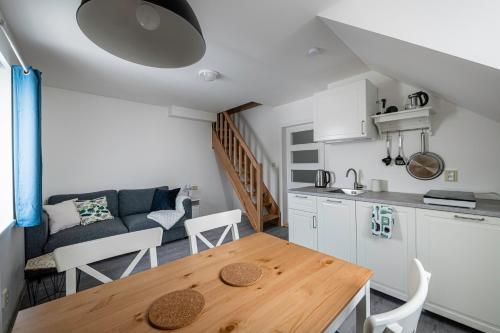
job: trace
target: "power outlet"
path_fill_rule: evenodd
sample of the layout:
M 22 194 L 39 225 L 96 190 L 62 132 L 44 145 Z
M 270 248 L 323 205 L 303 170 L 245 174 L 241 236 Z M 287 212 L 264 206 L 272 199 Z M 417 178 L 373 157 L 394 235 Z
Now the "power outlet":
M 458 180 L 458 170 L 445 170 L 444 173 L 444 178 L 446 182 L 457 182 Z
M 9 303 L 9 291 L 6 287 L 2 292 L 2 309 L 6 308 Z
M 198 186 L 196 185 L 191 185 L 191 190 L 194 191 L 198 190 Z

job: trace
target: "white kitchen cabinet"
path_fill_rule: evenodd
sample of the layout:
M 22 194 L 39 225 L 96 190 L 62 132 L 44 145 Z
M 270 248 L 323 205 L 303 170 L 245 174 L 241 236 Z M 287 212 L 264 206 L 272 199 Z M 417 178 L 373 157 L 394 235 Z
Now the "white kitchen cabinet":
M 315 213 L 317 210 L 316 204 L 317 200 L 316 196 L 302 194 L 290 193 L 288 195 L 288 208 L 291 209 L 303 211 L 311 212 Z
M 416 220 L 416 234 L 417 256 L 421 261 L 426 270 L 432 273 L 426 307 L 431 311 L 486 332 L 500 332 L 500 219 L 487 217 L 429 210 L 417 209 Z
M 311 195 L 292 193 L 288 193 L 288 217 L 289 239 L 290 242 L 310 248 L 317 251 L 317 219 L 316 213 L 317 207 L 317 197 Z
M 371 224 L 372 208 L 377 203 L 364 202 L 356 201 L 356 207 L 357 239 L 357 263 L 362 266 L 372 269 L 374 272 L 371 282 L 371 287 L 384 293 L 406 301 L 408 294 L 408 274 L 411 267 L 412 261 L 416 256 L 415 231 L 415 221 L 416 209 L 407 207 L 391 206 L 393 210 L 394 223 L 392 237 L 388 239 L 372 235 L 371 230 Z
M 317 229 L 318 233 L 317 240 L 319 251 L 338 258 L 355 263 L 356 261 L 356 221 L 355 202 L 351 200 L 343 200 L 332 198 L 321 197 L 317 199 L 317 214 L 318 218 Z
M 307 212 L 296 210 L 290 209 L 288 212 L 289 226 L 289 241 L 293 243 L 307 247 L 314 250 L 317 250 L 318 243 L 318 239 L 316 215 L 315 213 Z
M 374 139 L 377 135 L 376 130 L 371 118 L 378 110 L 378 106 L 377 102 L 378 96 L 377 88 L 368 80 L 362 80 L 353 83 L 323 91 L 314 95 L 314 140 L 327 142 Z

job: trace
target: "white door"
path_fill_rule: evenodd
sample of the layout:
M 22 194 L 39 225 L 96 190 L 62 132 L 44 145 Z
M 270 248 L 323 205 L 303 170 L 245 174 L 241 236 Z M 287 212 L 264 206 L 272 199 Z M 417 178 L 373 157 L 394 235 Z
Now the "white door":
M 314 250 L 317 250 L 317 227 L 316 214 L 314 213 L 307 212 L 290 209 L 288 210 L 289 218 L 289 241 L 293 243 L 307 247 Z
M 500 332 L 500 219 L 495 218 L 428 210 L 417 209 L 416 230 L 417 256 L 421 261 L 426 270 L 432 274 L 429 289 L 426 307 L 432 311 L 486 332 Z
M 312 124 L 307 124 L 289 127 L 286 130 L 286 147 L 287 185 L 287 189 L 315 185 L 316 170 L 324 168 L 324 144 L 320 143 L 314 142 L 314 132 Z
M 393 227 L 392 238 L 388 239 L 372 235 L 371 230 L 371 225 L 372 209 L 375 203 L 357 201 L 356 206 L 357 232 L 357 264 L 374 270 L 374 275 L 371 280 L 371 287 L 382 292 L 403 300 L 407 299 L 408 292 L 407 287 L 408 274 L 412 261 L 416 256 L 415 233 L 415 216 L 416 212 L 414 208 L 392 206 L 393 210 L 393 215 L 395 222 Z
M 342 200 L 331 198 L 318 198 L 317 202 L 318 218 L 318 250 L 326 254 L 331 255 L 350 262 L 356 263 L 356 227 L 355 202 L 351 200 Z

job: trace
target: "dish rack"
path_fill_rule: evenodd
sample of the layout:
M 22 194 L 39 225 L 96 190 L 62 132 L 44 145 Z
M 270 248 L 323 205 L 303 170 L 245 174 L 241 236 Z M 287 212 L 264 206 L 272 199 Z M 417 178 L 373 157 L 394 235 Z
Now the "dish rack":
M 380 137 L 383 137 L 383 134 L 388 133 L 408 131 L 425 130 L 432 136 L 431 116 L 432 107 L 425 107 L 423 108 L 415 109 L 371 116 L 378 131 Z

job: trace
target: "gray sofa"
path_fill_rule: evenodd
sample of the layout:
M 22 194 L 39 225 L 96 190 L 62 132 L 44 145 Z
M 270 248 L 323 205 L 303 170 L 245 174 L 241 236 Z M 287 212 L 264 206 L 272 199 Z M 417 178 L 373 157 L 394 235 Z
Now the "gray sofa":
M 56 195 L 49 197 L 47 203 L 51 205 L 75 198 L 82 200 L 92 199 L 104 196 L 107 198 L 108 208 L 115 219 L 92 223 L 86 226 L 77 226 L 62 230 L 50 236 L 48 216 L 44 211 L 42 225 L 25 229 L 25 252 L 26 260 L 48 253 L 59 247 L 91 240 L 150 228 L 161 227 L 158 223 L 147 218 L 156 188 L 145 189 L 123 190 L 119 191 L 109 190 L 89 193 Z M 183 238 L 187 236 L 184 226 L 185 220 L 192 217 L 191 199 L 184 199 L 183 204 L 185 211 L 185 216 L 169 230 L 164 230 L 162 244 Z

